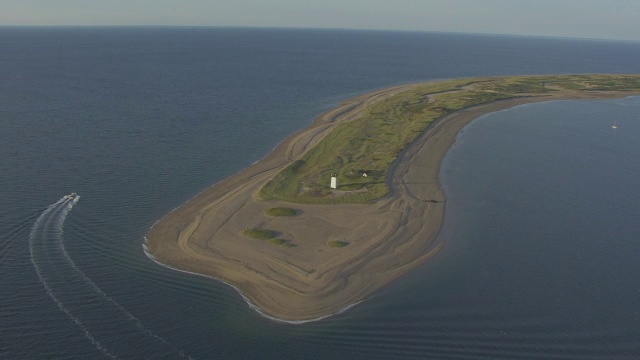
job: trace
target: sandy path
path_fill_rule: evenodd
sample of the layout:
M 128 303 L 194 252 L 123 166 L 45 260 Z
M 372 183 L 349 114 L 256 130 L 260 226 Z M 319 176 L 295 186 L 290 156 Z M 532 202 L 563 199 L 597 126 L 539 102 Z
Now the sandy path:
M 376 102 L 419 85 L 413 84 L 385 89 L 352 99 L 316 119 L 311 126 L 289 137 L 260 162 L 213 186 L 166 216 L 153 227 L 147 236 L 149 252 L 160 262 L 175 268 L 211 276 L 233 285 L 262 312 L 274 318 L 290 321 L 315 319 L 330 315 L 364 299 L 376 290 L 426 261 L 440 251 L 445 244 L 435 242 L 444 219 L 445 196 L 438 181 L 440 162 L 462 128 L 480 115 L 526 103 L 564 99 L 623 97 L 631 93 L 556 93 L 552 95 L 525 97 L 497 101 L 449 114 L 434 123 L 404 151 L 394 165 L 388 180 L 393 194 L 372 205 L 304 205 L 257 201 L 253 195 L 264 183 L 318 142 L 337 124 L 357 118 L 365 108 Z M 262 227 L 278 231 L 281 237 L 296 245 L 290 248 L 272 245 L 263 240 L 249 239 L 241 235 L 242 228 Z M 295 207 L 301 213 L 298 217 L 274 218 L 264 215 L 264 210 L 275 206 Z M 342 248 L 330 248 L 327 244 L 332 240 L 348 241 L 350 245 Z

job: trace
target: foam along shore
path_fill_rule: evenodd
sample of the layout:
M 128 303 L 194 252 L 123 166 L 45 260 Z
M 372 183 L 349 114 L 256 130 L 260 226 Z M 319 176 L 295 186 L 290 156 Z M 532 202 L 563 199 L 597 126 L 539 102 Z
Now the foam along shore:
M 461 129 L 478 116 L 522 104 L 553 100 L 625 97 L 640 94 L 640 76 L 610 75 L 616 79 L 631 79 L 632 84 L 621 88 L 600 88 L 595 85 L 612 79 L 598 75 L 577 77 L 584 87 L 558 85 L 559 76 L 544 77 L 542 91 L 519 91 L 488 97 L 489 101 L 446 113 L 431 124 L 399 154 L 386 180 L 392 190 L 389 195 L 368 204 L 342 204 L 320 205 L 258 200 L 255 195 L 268 181 L 322 140 L 338 125 L 358 119 L 373 105 L 407 92 L 418 93 L 431 103 L 437 102 L 440 97 L 455 98 L 456 91 L 467 97 L 470 90 L 497 91 L 495 87 L 485 87 L 493 81 L 503 83 L 512 79 L 538 79 L 530 77 L 464 79 L 458 89 L 429 93 L 422 89 L 446 82 L 404 85 L 377 91 L 354 98 L 315 119 L 311 125 L 286 139 L 261 161 L 204 191 L 157 222 L 148 233 L 145 249 L 155 261 L 175 269 L 211 277 L 232 285 L 253 308 L 269 318 L 295 323 L 321 319 L 340 312 L 364 300 L 375 291 L 437 255 L 446 244 L 436 238 L 444 220 L 446 200 L 438 180 L 440 163 Z M 253 238 L 242 232 L 247 229 L 268 229 L 280 242 Z M 297 216 L 268 216 L 264 211 L 276 207 L 294 208 Z M 344 247 L 331 247 L 331 242 L 339 242 Z

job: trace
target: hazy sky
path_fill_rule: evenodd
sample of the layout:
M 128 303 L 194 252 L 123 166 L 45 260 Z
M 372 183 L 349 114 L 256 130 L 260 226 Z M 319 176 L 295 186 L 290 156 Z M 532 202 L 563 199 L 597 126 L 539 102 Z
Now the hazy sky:
M 381 29 L 513 34 L 640 40 L 640 0 L 0 0 L 0 25 L 169 25 L 291 27 Z

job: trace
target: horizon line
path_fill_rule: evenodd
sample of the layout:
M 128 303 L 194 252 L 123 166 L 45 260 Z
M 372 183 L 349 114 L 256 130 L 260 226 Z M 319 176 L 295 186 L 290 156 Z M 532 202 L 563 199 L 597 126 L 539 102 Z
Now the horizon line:
M 318 27 L 277 26 L 224 25 L 177 25 L 155 24 L 125 25 L 104 24 L 84 25 L 79 24 L 51 25 L 10 25 L 0 24 L 0 29 L 7 28 L 113 28 L 195 28 L 224 29 L 289 30 L 306 30 L 331 31 L 377 32 L 415 33 L 436 34 L 446 34 L 465 35 L 519 37 L 573 40 L 624 42 L 638 43 L 640 39 L 601 38 L 595 37 L 583 37 L 563 35 L 547 35 L 504 33 L 481 32 L 428 30 L 391 29 L 369 28 Z

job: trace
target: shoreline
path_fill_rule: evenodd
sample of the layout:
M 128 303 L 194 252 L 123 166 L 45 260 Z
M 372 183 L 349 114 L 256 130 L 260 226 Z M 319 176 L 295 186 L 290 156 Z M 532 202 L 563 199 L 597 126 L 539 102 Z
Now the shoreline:
M 347 310 L 361 302 L 377 290 L 437 255 L 445 244 L 436 242 L 444 220 L 446 198 L 439 181 L 440 164 L 462 128 L 481 115 L 529 103 L 558 100 L 613 98 L 637 95 L 637 92 L 576 92 L 566 91 L 525 96 L 493 101 L 449 113 L 435 121 L 402 151 L 392 167 L 387 180 L 391 193 L 371 205 L 308 205 L 256 200 L 254 194 L 265 182 L 324 138 L 335 125 L 355 119 L 370 105 L 398 93 L 417 87 L 422 83 L 397 86 L 358 96 L 317 117 L 310 126 L 295 133 L 276 146 L 271 153 L 244 170 L 211 186 L 165 216 L 153 225 L 146 237 L 145 254 L 160 265 L 176 270 L 213 278 L 236 289 L 253 310 L 270 319 L 295 324 L 320 320 Z M 241 235 L 241 229 L 268 225 L 285 238 L 293 239 L 294 247 L 288 248 L 272 245 L 262 240 L 249 239 Z M 289 218 L 272 218 L 264 215 L 264 210 L 276 206 L 295 207 L 301 215 Z M 329 240 L 347 240 L 350 245 L 338 249 L 327 247 Z
M 261 316 L 270 320 L 294 325 L 298 325 L 310 322 L 319 321 L 346 311 L 361 303 L 362 301 L 349 305 L 335 313 L 329 314 L 312 319 L 302 320 L 288 320 L 275 317 L 266 313 L 258 306 L 251 302 L 251 300 L 244 295 L 240 289 L 232 284 L 228 283 L 221 279 L 199 273 L 193 272 L 172 267 L 159 261 L 149 252 L 147 244 L 149 240 L 145 237 L 142 246 L 145 256 L 150 260 L 162 267 L 175 271 L 192 275 L 204 277 L 220 282 L 234 289 L 243 299 L 247 305 Z

